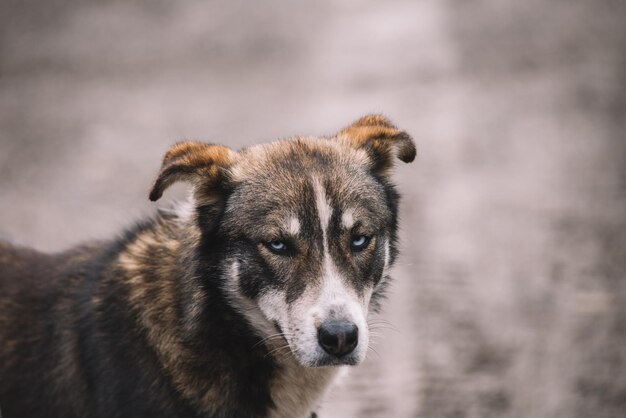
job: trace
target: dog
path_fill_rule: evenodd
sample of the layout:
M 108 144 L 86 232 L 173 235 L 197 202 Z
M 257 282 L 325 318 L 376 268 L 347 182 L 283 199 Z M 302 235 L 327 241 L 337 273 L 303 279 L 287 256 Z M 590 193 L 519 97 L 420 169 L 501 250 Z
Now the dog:
M 167 152 L 149 196 L 155 202 L 173 182 L 188 182 L 192 188 L 189 202 L 172 210 L 161 210 L 152 218 L 137 224 L 114 241 L 90 243 L 59 254 L 46 254 L 0 242 L 0 407 L 5 417 L 134 417 L 311 417 L 341 367 L 363 362 L 369 345 L 368 312 L 377 311 L 389 280 L 388 271 L 397 255 L 398 194 L 390 178 L 395 159 L 411 163 L 417 154 L 412 138 L 381 115 L 367 115 L 330 137 L 298 137 L 234 151 L 224 146 L 190 141 L 173 145 Z

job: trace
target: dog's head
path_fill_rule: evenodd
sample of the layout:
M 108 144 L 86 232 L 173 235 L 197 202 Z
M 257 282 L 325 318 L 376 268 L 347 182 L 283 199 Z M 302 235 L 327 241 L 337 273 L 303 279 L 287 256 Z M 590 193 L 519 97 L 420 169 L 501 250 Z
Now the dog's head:
M 231 302 L 241 310 L 263 338 L 278 333 L 284 338 L 296 359 L 305 366 L 356 364 L 364 359 L 369 343 L 367 316 L 370 309 L 376 309 L 387 279 L 387 270 L 395 257 L 398 196 L 389 180 L 389 170 L 397 158 L 407 163 L 415 158 L 415 146 L 407 134 L 397 129 L 384 117 L 376 115 L 364 117 L 330 138 L 301 137 L 248 148 L 235 152 L 223 146 L 189 142 L 177 144 L 166 154 L 163 166 L 150 195 L 151 200 L 158 199 L 166 187 L 178 180 L 191 181 L 194 185 L 197 222 L 202 234 L 220 242 L 223 252 L 224 287 Z

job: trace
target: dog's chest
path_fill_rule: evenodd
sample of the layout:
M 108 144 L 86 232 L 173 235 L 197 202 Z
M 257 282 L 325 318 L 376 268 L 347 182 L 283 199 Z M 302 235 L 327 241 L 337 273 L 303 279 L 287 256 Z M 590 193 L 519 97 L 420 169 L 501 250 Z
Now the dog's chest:
M 306 368 L 296 363 L 295 359 L 289 359 L 284 364 L 271 383 L 271 395 L 276 407 L 270 412 L 269 417 L 274 418 L 308 418 L 318 405 L 329 387 L 331 386 L 338 372 L 338 367 Z

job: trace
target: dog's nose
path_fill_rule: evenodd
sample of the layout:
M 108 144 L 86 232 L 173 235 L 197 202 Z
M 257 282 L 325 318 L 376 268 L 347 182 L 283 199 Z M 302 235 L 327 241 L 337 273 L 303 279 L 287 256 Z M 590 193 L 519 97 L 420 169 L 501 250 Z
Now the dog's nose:
M 354 323 L 345 321 L 330 321 L 321 325 L 318 329 L 318 341 L 320 345 L 327 353 L 337 357 L 340 357 L 350 353 L 354 350 L 358 343 L 358 328 Z

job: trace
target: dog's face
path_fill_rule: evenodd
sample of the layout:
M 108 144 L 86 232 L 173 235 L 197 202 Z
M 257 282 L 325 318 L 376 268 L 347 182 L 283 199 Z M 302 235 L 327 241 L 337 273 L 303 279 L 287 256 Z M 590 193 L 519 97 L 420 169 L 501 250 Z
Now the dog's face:
M 390 242 L 393 220 L 383 185 L 370 175 L 358 153 L 340 149 L 328 140 L 286 141 L 248 150 L 241 165 L 231 170 L 240 181 L 227 203 L 222 226 L 232 245 L 236 259 L 233 263 L 231 278 L 248 298 L 254 299 L 267 319 L 275 323 L 282 332 L 295 356 L 305 365 L 356 364 L 364 358 L 368 340 L 366 316 L 372 294 L 381 281 L 390 257 Z
M 415 150 L 410 138 L 379 115 L 361 119 L 332 138 L 301 138 L 257 146 L 235 153 L 222 147 L 193 143 L 179 144 L 179 148 L 197 146 L 193 154 L 172 148 L 170 160 L 184 163 L 184 175 L 197 169 L 196 201 L 200 212 L 219 207 L 219 223 L 207 229 L 226 244 L 224 287 L 229 296 L 264 338 L 278 333 L 288 344 L 275 346 L 276 356 L 284 355 L 287 346 L 301 364 L 309 367 L 359 363 L 364 359 L 369 341 L 367 314 L 384 287 L 387 271 L 395 252 L 397 195 L 388 181 L 388 170 L 396 156 L 407 162 L 414 158 Z M 159 189 L 159 179 L 154 187 L 158 195 L 168 183 Z M 198 216 L 201 230 L 204 217 Z M 167 170 L 167 157 L 162 174 Z

